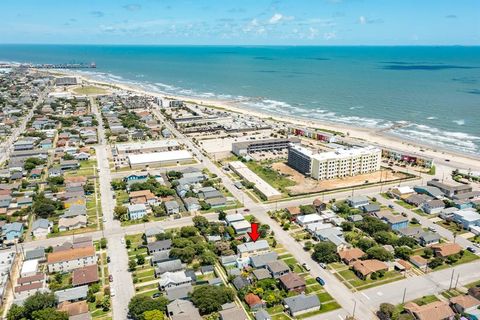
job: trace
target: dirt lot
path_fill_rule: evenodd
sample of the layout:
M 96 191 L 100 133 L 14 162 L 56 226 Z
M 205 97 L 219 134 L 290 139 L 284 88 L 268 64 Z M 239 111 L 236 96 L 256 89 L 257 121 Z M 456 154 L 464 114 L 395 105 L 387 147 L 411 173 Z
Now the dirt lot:
M 367 181 L 370 183 L 376 183 L 382 181 L 389 181 L 406 178 L 406 175 L 398 172 L 394 173 L 390 170 L 383 170 L 378 172 L 339 179 L 320 181 L 315 180 L 304 176 L 284 163 L 275 163 L 271 166 L 276 170 L 284 174 L 288 175 L 291 180 L 295 181 L 296 185 L 288 188 L 290 194 L 295 195 L 309 193 L 321 192 L 322 191 L 349 187 L 363 185 Z

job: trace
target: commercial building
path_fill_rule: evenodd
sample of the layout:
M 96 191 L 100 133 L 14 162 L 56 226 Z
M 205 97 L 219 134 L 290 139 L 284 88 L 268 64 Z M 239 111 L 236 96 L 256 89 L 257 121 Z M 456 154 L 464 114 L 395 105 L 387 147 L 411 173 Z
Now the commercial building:
M 97 257 L 95 253 L 95 248 L 92 246 L 85 247 L 75 248 L 49 253 L 47 259 L 48 271 L 53 272 L 64 271 L 62 272 L 70 271 L 77 268 L 95 264 L 97 263 Z
M 439 189 L 448 197 L 452 197 L 459 194 L 472 192 L 472 186 L 468 184 L 450 185 L 442 182 L 437 179 L 434 179 L 429 181 L 428 180 L 427 185 L 430 186 L 435 187 Z
M 384 148 L 382 151 L 382 157 L 392 159 L 390 160 L 407 162 L 407 163 L 428 168 L 432 167 L 434 163 L 433 159 L 414 153 L 408 153 L 401 151 L 392 149 L 388 149 Z
M 254 188 L 267 200 L 273 200 L 281 198 L 281 193 L 277 190 L 271 186 L 252 171 L 243 163 L 239 161 L 234 161 L 229 163 L 230 168 L 237 174 L 244 179 L 249 182 L 254 184 Z
M 270 139 L 258 140 L 250 141 L 236 142 L 232 144 L 232 153 L 238 156 L 244 156 L 254 152 L 260 152 L 282 150 L 288 148 L 291 143 L 300 143 L 300 139 L 294 137 L 292 138 L 286 138 Z
M 334 151 L 319 153 L 315 153 L 303 147 L 292 145 L 289 150 L 288 164 L 300 172 L 308 175 L 308 170 L 310 170 L 309 175 L 313 178 L 319 180 L 324 180 L 340 178 L 374 172 L 380 170 L 381 154 L 381 149 L 371 146 L 347 149 L 338 149 Z
M 113 158 L 115 165 L 124 165 L 127 161 L 127 156 L 130 154 L 140 154 L 149 153 L 171 151 L 180 149 L 180 144 L 176 140 L 172 140 L 158 140 L 139 142 L 128 143 L 116 144 L 112 150 Z
M 335 142 L 336 136 L 333 134 L 326 132 L 313 129 L 296 127 L 289 127 L 288 130 L 289 134 L 293 134 L 297 136 L 300 136 L 312 139 L 330 143 L 331 142 Z
M 127 161 L 129 166 L 134 169 L 148 167 L 175 165 L 184 162 L 188 162 L 193 160 L 193 157 L 191 153 L 185 150 L 177 150 L 175 151 L 170 151 L 149 153 L 137 154 L 131 154 L 127 155 Z

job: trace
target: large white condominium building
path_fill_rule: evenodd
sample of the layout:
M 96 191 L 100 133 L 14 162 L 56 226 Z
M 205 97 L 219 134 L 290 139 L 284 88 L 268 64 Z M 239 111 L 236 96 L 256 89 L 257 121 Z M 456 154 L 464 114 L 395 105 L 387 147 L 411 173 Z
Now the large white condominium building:
M 381 149 L 371 146 L 347 149 L 339 149 L 334 151 L 314 154 L 310 150 L 292 145 L 289 150 L 295 157 L 289 155 L 289 164 L 294 168 L 300 167 L 303 168 L 310 168 L 309 173 L 312 178 L 319 180 L 324 180 L 340 178 L 373 172 L 380 170 L 381 156 Z M 302 155 L 301 164 L 297 163 L 300 154 Z M 308 164 L 304 162 L 309 162 Z

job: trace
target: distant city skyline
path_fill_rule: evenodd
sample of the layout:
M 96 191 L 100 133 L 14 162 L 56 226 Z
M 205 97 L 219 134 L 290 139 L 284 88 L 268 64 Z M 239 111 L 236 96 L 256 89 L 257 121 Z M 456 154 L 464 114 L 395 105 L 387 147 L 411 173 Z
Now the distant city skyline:
M 147 0 L 143 1 L 65 1 L 61 2 L 50 0 L 2 0 L 0 15 L 0 43 L 59 44 L 154 44 L 175 45 L 179 44 L 202 45 L 480 45 L 480 0 L 426 0 L 418 1 L 352 0 L 242 1 Z

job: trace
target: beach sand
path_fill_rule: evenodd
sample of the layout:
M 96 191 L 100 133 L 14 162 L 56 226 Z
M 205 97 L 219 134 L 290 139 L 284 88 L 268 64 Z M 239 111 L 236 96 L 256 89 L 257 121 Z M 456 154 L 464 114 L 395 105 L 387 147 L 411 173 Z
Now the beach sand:
M 74 75 L 89 83 L 94 83 L 99 85 L 114 86 L 120 89 L 157 97 L 168 98 L 187 101 L 200 105 L 209 106 L 223 109 L 242 114 L 246 114 L 264 119 L 272 119 L 276 121 L 293 124 L 306 127 L 330 130 L 346 133 L 351 141 L 360 140 L 377 146 L 401 150 L 407 153 L 414 153 L 433 158 L 436 164 L 453 168 L 477 170 L 480 170 L 480 155 L 460 153 L 453 150 L 420 143 L 416 141 L 410 141 L 400 137 L 394 136 L 386 131 L 378 131 L 374 129 L 358 127 L 316 120 L 309 120 L 301 118 L 293 118 L 282 115 L 269 114 L 265 112 L 261 112 L 254 110 L 241 108 L 233 105 L 231 101 L 212 100 L 195 98 L 148 91 L 138 86 L 117 82 L 111 82 L 99 81 L 74 71 L 59 70 L 54 72 L 58 75 L 59 72 L 69 75 Z

